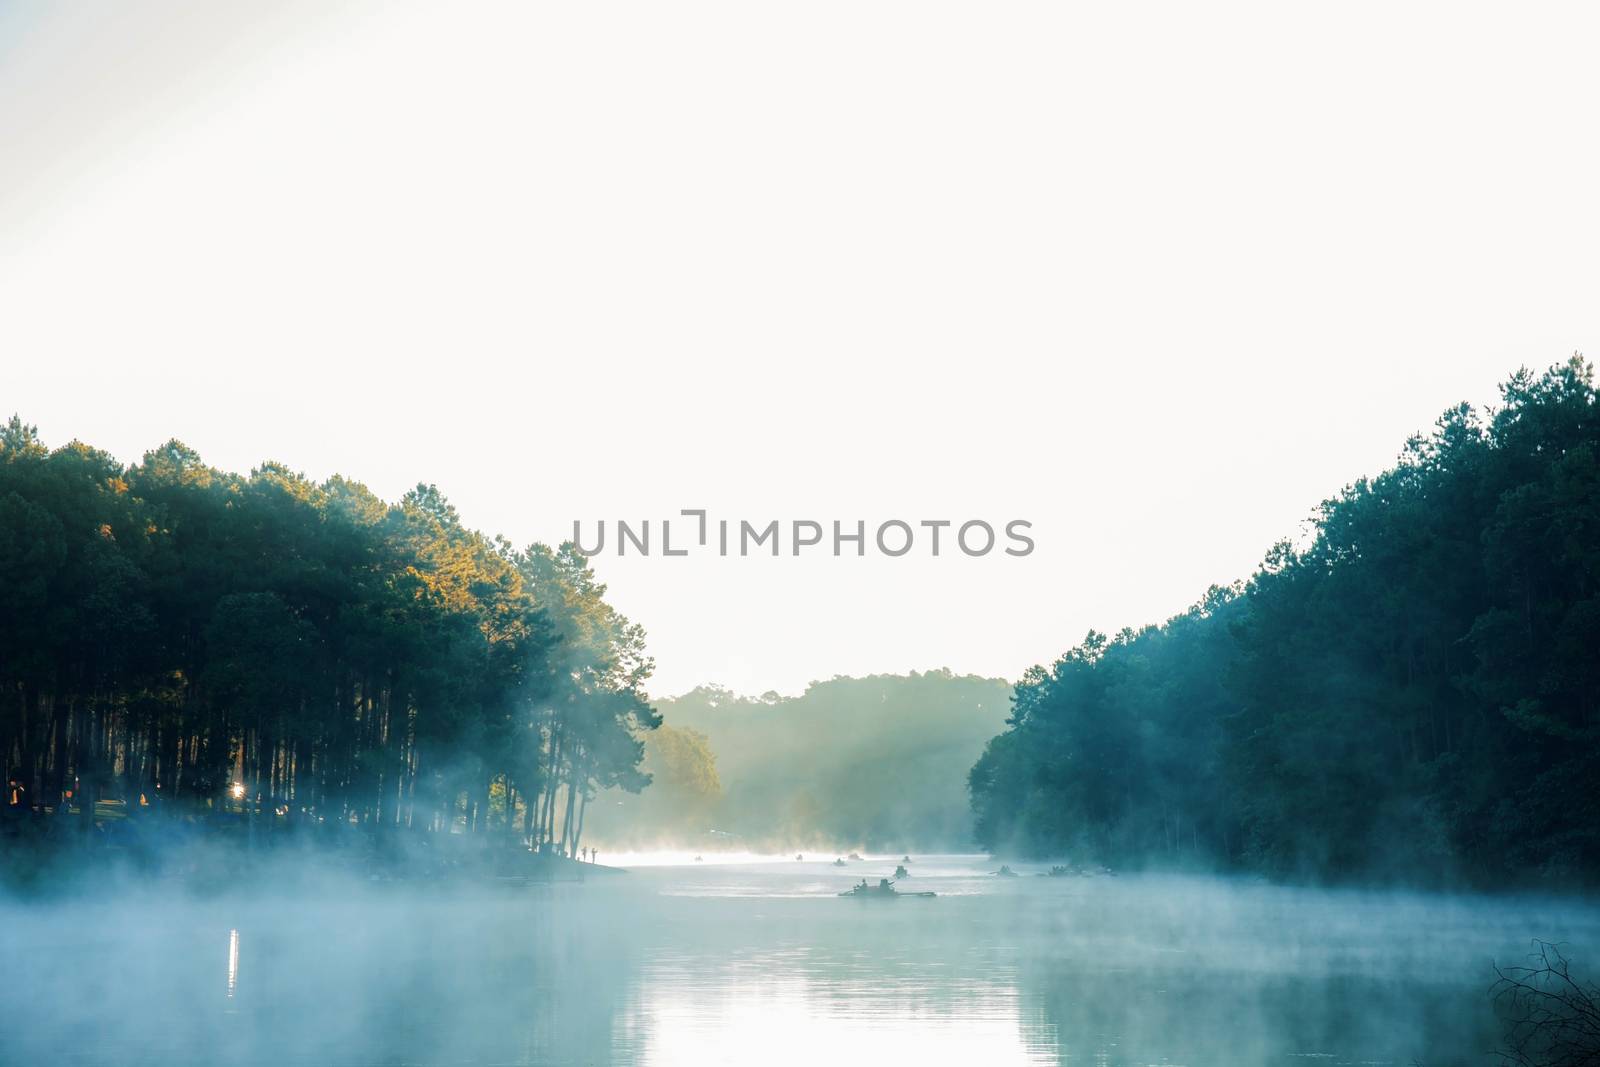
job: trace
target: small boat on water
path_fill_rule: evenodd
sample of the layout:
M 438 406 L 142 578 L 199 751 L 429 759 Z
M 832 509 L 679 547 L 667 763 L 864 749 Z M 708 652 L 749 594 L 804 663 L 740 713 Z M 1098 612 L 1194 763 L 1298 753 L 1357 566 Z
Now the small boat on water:
M 860 861 L 862 858 L 858 853 L 852 852 L 848 854 L 848 859 L 852 861 Z
M 992 873 L 999 877 L 1018 877 L 1018 873 L 1014 871 L 1007 865 L 1002 865 L 1000 869 Z
M 905 866 L 903 864 L 896 867 L 894 874 L 894 879 L 902 879 L 910 876 Z
M 931 898 L 937 895 L 932 891 L 914 892 L 903 892 L 895 889 L 892 880 L 883 877 L 876 886 L 871 885 L 864 879 L 848 891 L 837 894 L 842 897 L 872 898 L 876 899 L 883 898 L 916 897 Z
M 846 861 L 842 858 L 836 858 L 832 866 L 838 867 L 842 867 L 846 866 Z

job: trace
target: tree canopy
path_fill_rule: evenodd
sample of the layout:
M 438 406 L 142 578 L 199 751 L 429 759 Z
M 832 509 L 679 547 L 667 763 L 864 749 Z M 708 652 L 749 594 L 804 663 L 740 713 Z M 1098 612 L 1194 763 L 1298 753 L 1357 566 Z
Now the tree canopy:
M 1199 605 L 1162 625 L 1109 637 L 1094 633 L 1055 664 L 1031 669 L 1016 688 L 1008 729 L 992 740 L 968 778 L 980 841 L 1039 854 L 1074 853 L 1111 862 L 1220 863 L 1291 877 L 1393 876 L 1492 880 L 1520 874 L 1592 879 L 1600 869 L 1600 559 L 1600 419 L 1592 367 L 1577 357 L 1540 375 L 1521 370 L 1504 384 L 1500 406 L 1483 414 L 1463 404 L 1444 413 L 1430 434 L 1410 440 L 1393 469 L 1351 485 L 1319 508 L 1308 543 L 1276 545 L 1248 583 L 1212 591 Z
M 642 789 L 642 735 L 660 723 L 643 690 L 652 670 L 641 629 L 613 611 L 580 553 L 535 544 L 522 551 L 465 527 L 437 487 L 421 484 L 393 505 L 343 476 L 317 484 L 273 462 L 242 476 L 213 469 L 179 441 L 169 441 L 129 467 L 78 441 L 50 450 L 18 416 L 0 428 L 0 724 L 0 755 L 8 780 L 35 806 L 91 811 L 99 799 L 182 811 L 233 798 L 284 818 L 433 830 L 504 831 L 568 852 L 576 850 L 587 802 L 600 788 Z

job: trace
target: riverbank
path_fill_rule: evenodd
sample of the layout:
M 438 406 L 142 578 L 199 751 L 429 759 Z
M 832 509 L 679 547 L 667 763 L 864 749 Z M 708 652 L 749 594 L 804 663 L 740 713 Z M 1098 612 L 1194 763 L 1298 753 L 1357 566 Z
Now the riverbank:
M 326 823 L 217 811 L 182 818 L 151 814 L 130 817 L 98 818 L 89 819 L 76 812 L 14 814 L 0 821 L 0 887 L 17 893 L 57 895 L 127 881 L 163 881 L 202 891 L 267 879 L 281 886 L 330 880 L 448 886 L 466 885 L 505 886 L 583 882 L 590 878 L 624 874 L 624 869 L 537 850 L 502 833 L 426 832 L 402 827 Z

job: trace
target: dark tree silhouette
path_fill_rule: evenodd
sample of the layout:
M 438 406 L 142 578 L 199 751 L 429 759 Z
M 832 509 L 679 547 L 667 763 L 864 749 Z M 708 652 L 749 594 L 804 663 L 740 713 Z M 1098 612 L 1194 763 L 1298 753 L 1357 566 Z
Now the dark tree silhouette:
M 1520 1067 L 1592 1067 L 1600 1062 L 1600 986 L 1574 978 L 1561 945 L 1537 940 L 1528 965 L 1495 969 L 1498 979 L 1491 990 L 1497 1012 L 1505 1027 L 1504 1043 L 1497 1053 L 1502 1061 Z
M 1600 415 L 1592 366 L 1577 357 L 1540 375 L 1521 370 L 1503 385 L 1501 407 L 1484 414 L 1463 405 L 1445 412 L 1431 434 L 1408 441 L 1395 468 L 1353 484 L 1320 507 L 1309 542 L 1277 545 L 1247 583 L 1218 590 L 1164 626 L 1090 637 L 1050 667 L 1033 667 L 1016 687 L 1010 730 L 994 739 L 969 778 L 980 839 L 990 847 L 1128 863 L 1200 860 L 1290 877 L 1588 881 L 1600 871 L 1600 607 Z
M 341 476 L 319 484 L 272 462 L 244 476 L 213 469 L 175 440 L 128 466 L 78 441 L 48 450 L 32 428 L 14 416 L 0 431 L 0 758 L 9 785 L 0 809 L 0 845 L 26 835 L 45 813 L 75 813 L 85 839 L 110 821 L 241 813 L 269 824 L 502 833 L 571 855 L 579 846 L 586 802 L 601 787 L 643 788 L 641 735 L 660 723 L 643 690 L 652 670 L 642 631 L 612 609 L 582 557 L 567 546 L 521 550 L 465 527 L 437 487 L 422 484 L 393 505 Z

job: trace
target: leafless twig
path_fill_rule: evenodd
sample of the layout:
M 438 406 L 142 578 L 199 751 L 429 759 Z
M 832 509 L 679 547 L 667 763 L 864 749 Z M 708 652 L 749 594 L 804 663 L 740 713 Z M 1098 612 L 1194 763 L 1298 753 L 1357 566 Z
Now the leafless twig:
M 1525 1067 L 1595 1067 L 1600 1064 L 1600 988 L 1572 977 L 1569 961 L 1558 944 L 1535 939 L 1528 965 L 1495 969 L 1498 979 L 1491 989 L 1495 1009 L 1505 1025 L 1504 1045 L 1497 1053 L 1504 1063 Z

